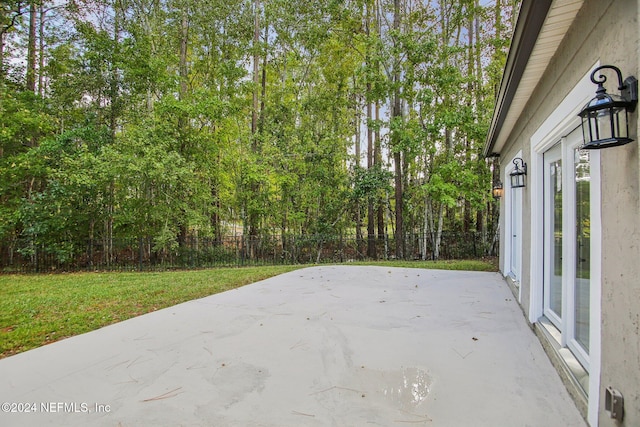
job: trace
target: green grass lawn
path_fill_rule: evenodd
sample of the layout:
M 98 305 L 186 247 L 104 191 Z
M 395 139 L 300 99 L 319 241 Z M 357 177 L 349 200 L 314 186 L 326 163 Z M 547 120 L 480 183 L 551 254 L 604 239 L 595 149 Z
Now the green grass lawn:
M 212 269 L 208 270 L 144 273 L 84 273 L 41 275 L 0 275 L 0 359 L 56 341 L 163 308 L 228 290 L 307 266 L 297 265 Z M 482 261 L 468 261 L 410 262 L 394 261 L 351 265 L 382 265 L 387 266 L 486 271 L 496 271 L 493 263 Z
M 365 262 L 367 261 L 350 263 L 347 265 L 372 265 L 407 268 L 418 268 L 435 269 L 452 270 L 475 271 L 480 271 L 493 272 L 498 271 L 497 263 L 497 259 L 488 259 L 486 260 L 454 260 L 432 261 L 387 261 Z

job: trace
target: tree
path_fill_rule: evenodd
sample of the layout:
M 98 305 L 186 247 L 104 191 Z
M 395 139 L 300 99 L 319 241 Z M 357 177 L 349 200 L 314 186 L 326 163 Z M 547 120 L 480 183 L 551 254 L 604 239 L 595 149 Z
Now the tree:
M 148 256 L 165 256 L 183 251 L 188 242 L 211 237 L 219 239 L 232 228 L 241 227 L 255 244 L 247 254 L 257 253 L 259 238 L 277 233 L 286 237 L 279 240 L 288 251 L 287 234 L 314 236 L 320 250 L 325 236 L 356 232 L 360 251 L 368 257 L 393 255 L 387 244 L 389 231 L 395 230 L 395 257 L 436 257 L 445 232 L 481 232 L 488 244 L 496 225 L 496 204 L 488 196 L 492 166 L 481 158 L 480 151 L 504 62 L 515 5 L 511 0 L 483 6 L 478 0 L 436 0 L 418 3 L 395 0 L 322 1 L 296 4 L 282 0 L 234 0 L 196 4 L 189 0 L 81 0 L 52 2 L 7 0 L 0 7 L 0 232 L 2 251 L 37 255 L 36 249 L 53 251 L 64 260 L 83 250 L 87 240 L 101 242 L 109 259 L 117 255 L 114 243 L 120 239 L 143 239 Z M 384 255 L 378 250 L 381 240 L 386 244 Z

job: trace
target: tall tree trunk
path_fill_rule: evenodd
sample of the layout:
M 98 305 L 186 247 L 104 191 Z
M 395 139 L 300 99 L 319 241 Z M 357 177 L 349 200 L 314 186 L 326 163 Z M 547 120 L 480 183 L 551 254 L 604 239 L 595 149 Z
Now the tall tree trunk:
M 4 60 L 4 56 L 5 36 L 3 31 L 1 34 L 0 32 L 0 85 L 4 84 L 5 73 Z
M 496 38 L 501 39 L 503 35 L 502 14 L 502 0 L 496 0 L 495 3 L 494 10 L 495 24 Z
M 424 260 L 428 259 L 428 243 L 431 242 L 431 247 L 435 250 L 434 216 L 433 213 L 433 201 L 427 196 L 425 199 L 425 203 L 423 221 L 423 248 L 422 259 Z M 435 259 L 435 252 L 432 252 L 431 259 Z
M 251 125 L 251 149 L 254 154 L 257 154 L 259 150 L 259 134 L 258 130 L 259 110 L 260 106 L 259 101 L 260 79 L 259 67 L 260 57 L 260 51 L 259 47 L 260 41 L 260 0 L 254 0 L 254 17 L 253 54 L 253 95 Z M 254 245 L 256 241 L 258 233 L 258 216 L 254 208 L 247 206 L 247 216 L 249 241 L 248 245 L 249 255 L 253 258 L 255 250 Z M 255 202 L 259 192 L 259 185 L 256 180 L 252 180 L 250 184 L 250 193 Z M 266 81 L 266 73 L 265 75 L 265 83 Z
M 109 94 L 110 100 L 109 127 L 110 127 L 112 140 L 115 140 L 117 129 L 117 119 L 119 112 L 119 59 L 119 49 L 122 13 L 122 6 L 119 0 L 114 0 L 113 9 L 114 7 L 114 24 L 113 47 L 111 55 L 111 70 Z
M 375 194 L 369 194 L 367 198 L 367 254 L 369 258 L 377 258 L 375 235 L 376 219 L 375 204 Z M 372 104 L 370 100 L 367 100 L 367 167 L 370 172 L 374 169 L 374 160 L 373 131 L 371 126 L 372 116 Z M 367 81 L 367 93 L 371 93 L 371 83 Z
M 388 205 L 386 194 L 380 194 L 377 198 L 377 228 L 378 240 L 385 241 L 385 260 L 388 255 L 388 246 L 385 223 L 385 219 Z M 380 127 L 376 125 L 374 135 L 374 165 L 379 170 L 383 169 L 382 160 L 382 145 L 381 140 Z M 374 0 L 374 7 L 375 12 L 374 17 L 374 26 L 376 30 L 376 35 L 381 34 L 380 6 L 378 0 Z M 380 120 L 380 100 L 376 98 L 375 105 L 375 118 L 377 124 Z M 374 68 L 378 73 L 380 69 L 380 63 L 377 57 L 374 63 Z
M 3 26 L 0 30 L 0 85 L 4 84 L 5 69 L 4 65 L 5 39 L 5 30 Z M 3 8 L 0 8 L 0 19 L 3 23 L 6 18 Z
M 5 72 L 4 63 L 4 31 L 0 33 L 0 87 L 1 89 L 4 85 Z M 3 145 L 0 145 L 0 160 L 4 156 Z M 4 17 L 2 13 L 2 9 L 0 7 L 0 19 L 3 19 Z
M 38 93 L 41 98 L 44 94 L 44 51 L 45 47 L 44 38 L 44 34 L 45 16 L 46 12 L 42 3 L 39 6 L 39 54 L 38 77 Z
M 468 24 L 467 33 L 468 37 L 467 56 L 467 74 L 468 78 L 467 91 L 467 104 L 471 111 L 472 110 L 474 101 L 474 78 L 473 80 L 475 63 L 474 56 L 474 25 L 475 11 L 473 9 L 467 11 L 468 15 Z M 470 232 L 472 220 L 472 208 L 471 203 L 468 197 L 465 197 L 464 208 L 463 230 L 465 233 Z M 465 139 L 465 160 L 467 169 L 471 167 L 471 141 L 468 135 Z M 466 7 L 472 7 L 473 3 L 469 3 Z
M 264 129 L 265 111 L 266 88 L 267 84 L 267 66 L 268 60 L 267 56 L 268 48 L 267 40 L 265 40 L 265 52 L 263 56 L 261 78 L 261 94 L 259 115 L 258 132 L 262 133 Z M 269 24 L 265 20 L 265 34 L 269 34 Z
M 393 155 L 395 174 L 395 206 L 396 228 L 395 239 L 396 237 L 396 257 L 400 259 L 404 259 L 404 249 L 405 245 L 403 207 L 403 165 L 401 149 L 399 148 L 399 144 L 397 132 L 394 132 L 393 139 L 395 144 Z M 393 89 L 392 120 L 399 121 L 402 117 L 400 94 L 400 60 L 397 55 L 394 59 L 393 80 L 394 89 Z M 393 27 L 396 32 L 400 30 L 401 21 L 400 8 L 400 0 L 394 0 L 394 12 Z M 394 44 L 399 45 L 399 42 L 396 37 Z
M 373 118 L 372 111 L 372 100 L 368 98 L 372 92 L 372 85 L 370 79 L 367 79 L 366 86 L 366 93 L 365 100 L 366 104 L 367 136 L 367 168 L 370 173 L 374 169 L 374 163 L 373 131 L 371 122 Z M 367 198 L 367 257 L 374 259 L 377 257 L 376 251 L 375 230 L 375 225 L 376 218 L 374 194 L 369 194 Z M 371 36 L 370 28 L 372 24 L 372 15 L 370 10 L 370 6 L 367 6 L 366 12 L 365 27 L 367 39 Z M 368 49 L 365 60 L 367 69 L 372 66 Z
M 441 203 L 439 207 L 437 229 L 434 234 L 433 253 L 433 259 L 435 260 L 439 259 L 440 255 L 440 249 L 442 233 L 443 229 L 444 215 L 445 208 L 444 203 Z
M 355 94 L 355 130 L 354 128 L 355 136 L 355 141 L 354 145 L 355 155 L 355 172 L 360 174 L 361 170 L 360 160 L 361 158 L 361 121 L 359 96 Z M 355 208 L 356 230 L 356 243 L 358 250 L 358 256 L 362 253 L 363 236 L 362 235 L 362 223 L 360 199 L 358 198 L 355 203 L 354 210 Z M 354 86 L 356 84 L 354 75 Z
M 180 100 L 184 100 L 186 96 L 188 88 L 188 69 L 187 65 L 189 34 L 189 13 L 188 6 L 185 5 L 182 11 L 181 18 L 180 56 L 179 61 L 180 87 L 179 96 Z
M 103 240 L 105 261 L 109 267 L 113 258 L 113 227 L 114 223 L 115 201 L 115 182 L 111 181 L 107 190 L 107 215 L 104 224 L 104 235 Z
M 386 201 L 386 197 L 382 194 L 377 197 L 377 226 L 378 240 L 384 240 L 386 237 L 385 223 Z M 381 137 L 379 127 L 376 127 L 374 138 L 374 165 L 381 170 L 382 167 L 382 156 Z M 376 122 L 380 121 L 380 106 L 379 101 L 376 101 L 375 106 L 375 114 Z
M 428 241 L 434 242 L 433 237 L 433 202 L 427 193 L 425 195 L 423 223 L 423 246 L 422 259 L 426 261 L 428 252 Z M 430 172 L 433 168 L 433 155 L 425 153 L 424 160 L 423 182 L 428 183 L 430 179 Z
M 213 230 L 213 235 L 216 242 L 221 242 L 222 235 L 221 228 L 221 222 L 219 213 L 221 208 L 220 200 L 217 187 L 218 187 L 218 183 L 214 183 L 211 187 L 211 195 L 213 202 L 213 211 L 210 217 L 211 226 Z
M 27 55 L 26 87 L 30 91 L 35 92 L 36 80 L 36 40 L 37 18 L 37 7 L 36 0 L 30 0 L 29 25 L 29 31 Z
M 483 80 L 482 65 L 482 57 L 481 46 L 482 48 L 480 29 L 480 14 L 476 12 L 479 10 L 479 0 L 475 0 L 475 11 L 476 9 L 474 28 L 476 42 L 475 45 L 476 76 L 475 77 L 476 85 L 475 90 L 476 108 L 480 107 L 483 95 L 481 88 Z M 479 116 L 479 111 L 477 111 L 477 112 Z
M 180 46 L 179 69 L 180 78 L 179 95 L 180 101 L 185 101 L 187 97 L 189 73 L 188 66 L 189 30 L 190 25 L 189 18 L 189 5 L 185 4 L 181 12 L 181 27 Z M 181 114 L 178 119 L 178 125 L 180 137 L 180 152 L 185 156 L 187 148 L 187 138 L 189 123 L 188 119 L 185 115 Z M 181 247 L 187 245 L 188 231 L 188 224 L 184 223 L 179 224 L 178 242 Z M 187 214 L 183 211 L 183 217 Z
M 254 49 L 253 56 L 253 80 L 254 84 L 253 95 L 253 102 L 251 126 L 252 144 L 252 148 L 256 151 L 258 146 L 257 135 L 259 100 L 258 90 L 260 82 L 259 67 L 260 56 L 258 47 L 260 40 L 260 0 L 254 0 L 254 25 L 253 48 Z

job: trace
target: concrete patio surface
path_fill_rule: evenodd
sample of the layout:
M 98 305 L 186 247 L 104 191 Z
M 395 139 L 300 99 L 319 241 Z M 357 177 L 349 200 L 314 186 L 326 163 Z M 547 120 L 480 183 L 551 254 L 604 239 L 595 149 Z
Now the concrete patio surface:
M 0 426 L 383 426 L 585 426 L 581 417 L 503 279 L 496 273 L 463 272 L 362 266 L 325 266 L 302 269 L 234 290 L 181 304 L 1 360 L 0 362 Z

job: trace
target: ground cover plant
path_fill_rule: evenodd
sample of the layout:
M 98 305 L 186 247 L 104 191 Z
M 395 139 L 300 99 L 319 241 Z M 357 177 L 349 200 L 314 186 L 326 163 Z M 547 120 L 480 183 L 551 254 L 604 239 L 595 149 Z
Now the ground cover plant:
M 191 300 L 226 291 L 306 266 L 289 266 L 268 266 L 187 271 L 131 273 L 84 273 L 37 275 L 0 275 L 0 359 L 66 338 L 94 330 L 120 321 Z M 495 271 L 495 265 L 486 261 L 474 260 L 470 261 L 448 261 L 388 262 L 366 263 L 372 265 L 460 270 Z

